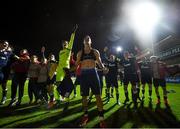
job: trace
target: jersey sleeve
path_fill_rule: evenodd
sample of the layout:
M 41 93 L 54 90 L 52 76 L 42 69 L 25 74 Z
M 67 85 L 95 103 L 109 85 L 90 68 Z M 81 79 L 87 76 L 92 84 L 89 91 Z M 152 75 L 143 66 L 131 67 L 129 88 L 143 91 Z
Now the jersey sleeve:
M 71 50 L 73 46 L 74 39 L 75 35 L 75 32 L 71 34 L 70 40 L 68 45 L 68 49 Z

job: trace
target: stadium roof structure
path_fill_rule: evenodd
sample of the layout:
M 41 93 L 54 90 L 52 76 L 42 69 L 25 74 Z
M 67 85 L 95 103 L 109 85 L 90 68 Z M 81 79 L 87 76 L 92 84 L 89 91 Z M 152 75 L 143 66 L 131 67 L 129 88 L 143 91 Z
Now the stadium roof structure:
M 180 56 L 179 58 L 180 52 L 180 38 L 179 38 L 175 36 L 170 35 L 168 36 L 162 40 L 158 42 L 154 45 L 154 49 L 155 55 L 159 57 L 160 59 L 165 61 L 167 64 L 172 65 L 176 64 L 180 64 Z

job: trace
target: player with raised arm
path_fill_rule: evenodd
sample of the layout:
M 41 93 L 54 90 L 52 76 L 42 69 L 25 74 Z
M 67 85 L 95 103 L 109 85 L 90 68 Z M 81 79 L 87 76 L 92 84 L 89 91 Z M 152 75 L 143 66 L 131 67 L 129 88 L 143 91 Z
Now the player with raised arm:
M 61 51 L 60 49 L 59 56 L 59 60 L 57 68 L 56 81 L 57 88 L 59 92 L 61 95 L 62 96 L 67 98 L 68 99 L 65 107 L 66 109 L 69 102 L 69 98 L 71 91 L 72 93 L 73 87 L 74 89 L 73 83 L 71 79 L 69 70 L 70 68 L 70 59 L 73 46 L 74 41 L 75 33 L 78 27 L 77 25 L 76 25 L 73 30 L 73 34 L 72 32 L 69 43 L 68 41 L 63 41 L 62 45 L 63 49 Z

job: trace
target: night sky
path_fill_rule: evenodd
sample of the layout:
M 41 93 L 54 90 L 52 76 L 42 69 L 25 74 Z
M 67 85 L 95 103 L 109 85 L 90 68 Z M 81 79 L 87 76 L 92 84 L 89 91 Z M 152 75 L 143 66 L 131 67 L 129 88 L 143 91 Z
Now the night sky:
M 121 10 L 124 1 L 116 0 L 35 0 L 37 1 L 30 0 L 26 0 L 22 1 L 18 0 L 6 0 L 5 2 L 1 2 L 0 15 L 1 19 L 0 26 L 0 40 L 8 40 L 14 47 L 16 51 L 22 48 L 26 48 L 33 54 L 37 53 L 40 49 L 42 45 L 45 45 L 48 53 L 51 52 L 55 53 L 56 55 L 61 48 L 61 41 L 69 39 L 72 29 L 75 24 L 80 25 L 75 38 L 74 49 L 75 53 L 81 49 L 84 35 L 88 35 L 92 36 L 93 46 L 100 50 L 102 50 L 104 46 L 111 46 L 113 49 L 113 46 L 120 45 L 125 49 L 133 50 L 134 45 L 138 45 L 137 41 L 134 37 L 134 35 L 132 31 L 126 23 L 120 22 L 123 15 L 123 11 Z M 156 0 L 157 3 L 163 6 L 164 15 L 162 22 L 168 26 L 158 26 L 156 34 L 157 38 L 156 40 L 158 41 L 164 38 L 170 34 L 178 36 L 180 35 L 180 9 L 179 0 Z

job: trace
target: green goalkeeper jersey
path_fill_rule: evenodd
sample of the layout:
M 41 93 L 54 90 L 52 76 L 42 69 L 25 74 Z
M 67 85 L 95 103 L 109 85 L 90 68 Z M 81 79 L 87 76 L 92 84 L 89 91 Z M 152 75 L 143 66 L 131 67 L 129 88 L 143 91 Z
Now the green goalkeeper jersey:
M 64 49 L 59 52 L 59 62 L 57 68 L 57 69 L 56 81 L 62 81 L 64 78 L 65 74 L 63 68 L 68 68 L 69 70 L 70 66 L 70 60 L 71 52 L 73 45 L 74 41 L 75 33 L 72 33 L 71 36 L 69 43 L 67 48 Z

